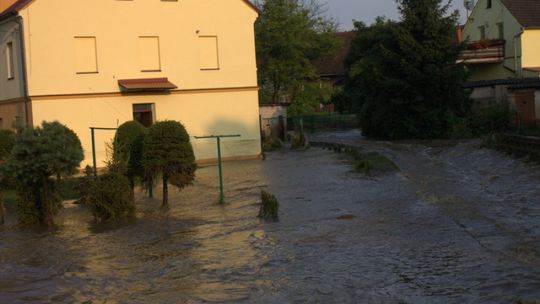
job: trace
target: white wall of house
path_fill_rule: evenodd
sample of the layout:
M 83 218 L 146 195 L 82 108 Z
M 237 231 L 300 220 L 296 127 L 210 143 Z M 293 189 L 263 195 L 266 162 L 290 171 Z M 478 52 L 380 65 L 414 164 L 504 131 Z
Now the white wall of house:
M 257 157 L 260 153 L 260 136 L 258 115 L 249 114 L 258 112 L 258 105 L 252 102 L 257 96 L 257 91 L 223 91 L 208 93 L 184 93 L 119 96 L 91 96 L 76 98 L 64 98 L 60 97 L 37 99 L 32 100 L 35 124 L 45 120 L 57 120 L 69 126 L 79 135 L 85 152 L 85 160 L 83 165 L 91 164 L 92 156 L 90 131 L 89 127 L 99 127 L 114 128 L 123 123 L 133 119 L 133 104 L 153 104 L 155 120 L 177 120 L 182 122 L 190 135 L 196 158 L 201 161 L 217 159 L 215 140 L 196 140 L 193 136 L 232 134 L 241 134 L 239 139 L 223 139 L 223 158 L 232 158 Z M 114 131 L 96 131 L 96 154 L 98 166 L 103 166 L 107 158 L 106 144 L 112 142 L 114 135 Z
M 240 134 L 242 138 L 224 140 L 224 158 L 242 158 L 260 156 L 260 142 L 258 96 L 254 34 L 254 22 L 258 16 L 256 11 L 242 0 L 121 1 L 117 0 L 41 0 L 32 2 L 19 12 L 24 21 L 24 33 L 29 95 L 31 100 L 33 124 L 37 125 L 44 121 L 58 120 L 74 130 L 81 140 L 85 153 L 84 165 L 91 163 L 91 144 L 89 127 L 115 127 L 122 123 L 133 119 L 133 104 L 153 104 L 154 120 L 179 120 L 185 125 L 190 135 Z M 136 93 L 122 94 L 118 85 L 118 79 L 138 79 L 166 77 L 179 88 L 160 94 Z M 192 139 L 197 161 L 216 159 L 215 141 L 202 141 Z M 106 160 L 106 143 L 112 141 L 115 132 L 97 131 L 96 146 L 98 167 Z
M 26 53 L 28 65 L 29 89 L 32 96 L 118 92 L 117 79 L 167 77 L 181 89 L 200 89 L 257 86 L 254 34 L 254 23 L 258 14 L 241 0 L 130 1 L 108 0 L 95 0 L 90 4 L 85 0 L 42 0 L 34 2 L 20 12 L 25 22 Z M 94 38 L 95 44 L 93 50 L 80 49 L 77 38 Z M 152 45 L 140 42 L 146 38 L 155 38 L 158 42 L 157 53 L 152 52 Z M 211 53 L 217 56 L 218 66 L 208 66 L 208 57 Z M 81 66 L 80 61 L 95 61 L 95 68 Z M 217 45 L 209 46 L 208 37 L 216 37 Z

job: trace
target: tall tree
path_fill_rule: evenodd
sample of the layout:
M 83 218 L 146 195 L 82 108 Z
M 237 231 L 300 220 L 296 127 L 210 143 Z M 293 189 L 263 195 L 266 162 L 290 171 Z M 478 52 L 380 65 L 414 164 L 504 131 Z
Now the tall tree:
M 336 30 L 336 23 L 324 15 L 324 7 L 314 0 L 261 0 L 258 5 L 262 13 L 256 23 L 256 47 L 257 51 L 259 84 L 261 88 L 261 101 L 275 103 L 286 99 L 293 103 L 303 97 L 299 94 L 308 83 L 317 79 L 317 73 L 313 62 L 329 55 L 339 43 L 334 34 Z
M 163 188 L 163 207 L 168 207 L 168 183 L 172 184 L 180 189 L 191 184 L 194 178 L 196 166 L 194 154 L 188 133 L 180 122 L 173 121 L 163 121 L 155 124 L 150 128 L 147 135 L 144 140 L 143 149 L 143 166 L 147 172 L 152 172 L 155 178 L 158 174 L 162 174 Z
M 358 112 L 363 132 L 368 136 L 394 139 L 399 138 L 429 138 L 450 136 L 453 128 L 470 110 L 470 101 L 462 87 L 467 75 L 464 66 L 455 64 L 462 46 L 456 43 L 455 34 L 457 23 L 457 13 L 448 14 L 449 4 L 442 4 L 442 0 L 397 0 L 401 16 L 400 22 L 392 22 L 379 19 L 373 26 L 367 27 L 362 24 L 356 24 L 357 34 L 348 62 L 349 68 L 349 78 L 345 91 L 350 103 Z

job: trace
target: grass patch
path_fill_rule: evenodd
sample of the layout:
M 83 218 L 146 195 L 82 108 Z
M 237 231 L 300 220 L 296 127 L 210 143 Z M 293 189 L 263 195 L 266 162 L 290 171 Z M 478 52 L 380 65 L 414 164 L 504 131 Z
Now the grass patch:
M 369 175 L 374 175 L 378 173 L 383 173 L 400 171 L 395 163 L 383 155 L 379 153 L 375 152 L 361 152 L 360 150 L 352 148 L 347 150 L 347 153 L 352 157 L 354 164 L 355 171 Z

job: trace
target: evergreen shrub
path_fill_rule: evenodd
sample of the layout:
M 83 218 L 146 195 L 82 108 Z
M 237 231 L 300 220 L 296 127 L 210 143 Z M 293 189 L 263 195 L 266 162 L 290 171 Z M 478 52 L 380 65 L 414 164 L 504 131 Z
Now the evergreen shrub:
M 113 172 L 109 172 L 96 178 L 96 179 L 92 184 L 88 199 L 88 206 L 96 221 L 100 222 L 117 221 L 132 217 L 135 215 L 135 205 L 134 200 L 128 179 L 123 175 Z

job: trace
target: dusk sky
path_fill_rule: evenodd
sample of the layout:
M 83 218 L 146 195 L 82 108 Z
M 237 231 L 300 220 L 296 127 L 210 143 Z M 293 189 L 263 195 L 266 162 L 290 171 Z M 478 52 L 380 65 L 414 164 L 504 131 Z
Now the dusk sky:
M 364 22 L 367 24 L 371 24 L 377 16 L 381 16 L 383 15 L 390 19 L 398 19 L 398 14 L 395 0 L 319 0 L 320 3 L 326 3 L 328 6 L 328 14 L 334 17 L 340 24 L 341 30 L 349 30 L 353 28 L 352 21 L 353 19 Z M 454 9 L 459 9 L 462 16 L 461 20 L 463 21 L 465 13 L 462 0 L 454 0 L 453 5 Z

